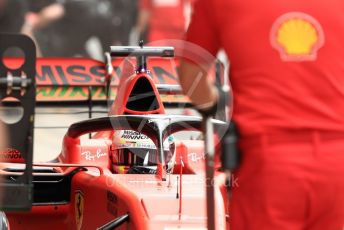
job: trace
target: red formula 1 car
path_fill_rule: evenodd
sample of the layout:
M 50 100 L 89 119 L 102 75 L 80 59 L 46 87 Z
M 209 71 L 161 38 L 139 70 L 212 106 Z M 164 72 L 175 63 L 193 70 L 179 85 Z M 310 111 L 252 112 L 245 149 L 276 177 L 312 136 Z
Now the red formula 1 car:
M 107 93 L 97 94 L 97 90 L 109 92 L 110 98 L 115 94 L 115 100 L 111 103 L 109 116 L 90 119 L 72 124 L 65 135 L 61 152 L 56 163 L 33 164 L 33 192 L 32 207 L 30 211 L 6 211 L 10 229 L 175 229 L 207 229 L 207 206 L 205 170 L 205 152 L 202 139 L 190 137 L 190 133 L 201 130 L 201 117 L 166 114 L 165 102 L 171 99 L 174 103 L 185 102 L 185 97 L 176 96 L 177 87 L 157 85 L 158 81 L 176 81 L 175 75 L 170 74 L 160 67 L 172 61 L 173 49 L 168 47 L 112 47 L 111 55 L 121 58 L 103 63 L 85 59 L 37 59 L 37 101 L 44 101 L 52 87 L 56 87 L 55 94 L 64 95 L 70 94 L 71 89 L 63 89 L 64 84 L 78 89 L 79 96 L 83 96 L 88 92 L 92 92 L 93 100 L 101 100 Z M 227 204 L 223 173 L 216 173 L 214 186 L 215 200 L 216 229 L 228 229 Z M 1 163 L 0 174 L 6 181 L 17 181 L 24 169 L 23 165 L 9 158 L 6 163 Z M 122 56 L 132 55 L 137 61 L 135 70 Z M 225 127 L 225 123 L 219 121 L 213 121 L 217 131 Z M 105 67 L 118 66 L 112 75 Z M 119 72 L 122 78 L 110 81 L 108 76 L 117 77 Z M 150 56 L 159 56 L 160 58 L 146 60 Z M 81 137 L 92 133 L 92 139 Z M 60 74 L 61 79 L 56 77 L 56 73 Z M 159 79 L 158 72 L 164 76 Z M 109 84 L 104 88 L 104 81 Z

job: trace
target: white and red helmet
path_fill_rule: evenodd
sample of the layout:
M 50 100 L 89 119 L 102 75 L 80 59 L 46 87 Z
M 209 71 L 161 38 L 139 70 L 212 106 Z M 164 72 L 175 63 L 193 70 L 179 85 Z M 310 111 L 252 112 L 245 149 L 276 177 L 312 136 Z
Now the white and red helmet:
M 143 134 L 136 131 L 130 130 L 120 130 L 116 131 L 113 137 L 112 152 L 112 158 L 113 172 L 123 174 L 123 173 L 142 174 L 152 174 L 156 172 L 157 166 L 159 159 L 159 154 L 157 150 L 156 146 L 152 140 L 147 136 Z M 175 155 L 175 148 L 174 139 L 172 135 L 166 139 L 163 144 L 164 148 L 164 159 L 166 164 L 169 171 L 173 168 Z

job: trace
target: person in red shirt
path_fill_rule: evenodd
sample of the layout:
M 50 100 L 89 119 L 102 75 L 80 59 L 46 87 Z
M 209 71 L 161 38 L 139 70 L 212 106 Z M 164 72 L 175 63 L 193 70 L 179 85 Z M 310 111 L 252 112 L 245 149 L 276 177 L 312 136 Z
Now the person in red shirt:
M 148 26 L 148 32 L 147 41 L 150 42 L 159 40 L 170 39 L 182 39 L 185 33 L 186 28 L 187 24 L 187 8 L 190 0 L 139 0 L 139 11 L 138 20 L 136 28 L 136 32 L 142 35 Z
M 194 13 L 187 35 L 187 40 L 205 49 L 214 56 L 221 47 L 225 50 L 230 61 L 230 78 L 233 94 L 233 120 L 238 126 L 240 135 L 241 165 L 234 173 L 238 186 L 233 188 L 230 209 L 231 229 L 281 229 L 342 230 L 344 226 L 344 62 L 344 18 L 342 14 L 344 2 L 339 0 L 319 1 L 311 2 L 291 0 L 285 1 L 260 1 L 258 6 L 254 0 L 247 1 L 233 0 L 200 0 L 195 4 Z M 193 86 L 196 78 L 203 76 L 210 64 L 211 60 L 196 63 L 185 59 L 180 68 L 180 84 L 202 114 L 212 114 L 222 93 L 212 86 L 206 76 L 198 79 L 198 87 Z

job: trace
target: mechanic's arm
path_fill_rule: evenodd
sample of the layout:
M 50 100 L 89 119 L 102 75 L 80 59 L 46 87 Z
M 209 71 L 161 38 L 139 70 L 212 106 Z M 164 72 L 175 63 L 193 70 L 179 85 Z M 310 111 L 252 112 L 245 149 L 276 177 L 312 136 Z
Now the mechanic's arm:
M 53 22 L 58 20 L 62 18 L 65 14 L 65 9 L 63 5 L 59 3 L 54 3 L 42 9 L 39 14 L 40 18 L 39 24 L 35 25 L 38 27 L 36 28 L 41 28 L 45 27 Z
M 27 29 L 32 31 L 34 30 L 43 28 L 47 26 L 53 22 L 58 20 L 64 16 L 65 14 L 65 10 L 63 5 L 59 3 L 54 3 L 52 4 L 47 6 L 43 8 L 40 12 L 36 13 L 31 12 L 27 13 L 26 17 L 25 18 L 25 22 L 23 28 L 23 30 Z
M 219 96 L 217 89 L 207 77 L 207 73 L 210 67 L 214 62 L 220 43 L 217 36 L 215 19 L 213 18 L 214 12 L 209 12 L 212 8 L 208 0 L 198 0 L 195 5 L 190 25 L 187 32 L 186 40 L 193 44 L 185 44 L 183 56 L 184 56 L 179 71 L 179 80 L 184 93 L 189 96 L 193 104 L 201 111 L 205 111 L 215 106 Z
M 184 94 L 188 96 L 191 100 L 194 105 L 200 110 L 207 110 L 213 106 L 216 102 L 218 97 L 216 89 L 207 77 L 207 71 L 210 65 L 203 65 L 201 66 L 191 62 L 184 60 L 181 64 L 179 71 L 179 80 Z
M 136 34 L 137 32 L 140 36 L 146 30 L 151 14 L 152 3 L 151 0 L 139 0 L 139 12 L 136 25 L 135 28 Z
M 145 30 L 147 27 L 151 12 L 147 9 L 141 9 L 138 16 L 138 20 L 135 28 L 137 33 L 141 35 Z
M 42 54 L 38 43 L 34 34 L 35 30 L 38 30 L 47 26 L 53 22 L 58 20 L 64 16 L 65 14 L 65 10 L 63 5 L 59 3 L 54 3 L 45 7 L 39 12 L 38 13 L 30 12 L 26 13 L 25 17 L 25 21 L 21 29 L 21 33 L 27 35 L 32 38 L 36 45 L 36 49 L 37 57 L 43 56 L 42 55 Z

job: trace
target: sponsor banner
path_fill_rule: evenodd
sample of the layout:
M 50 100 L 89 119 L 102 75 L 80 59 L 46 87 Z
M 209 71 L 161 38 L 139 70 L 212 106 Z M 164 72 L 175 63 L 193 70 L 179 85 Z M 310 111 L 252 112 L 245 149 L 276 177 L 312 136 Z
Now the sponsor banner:
M 38 102 L 61 101 L 79 101 L 88 100 L 90 90 L 93 100 L 106 100 L 105 85 L 105 63 L 96 60 L 85 58 L 38 58 L 36 66 L 36 82 L 37 88 L 36 99 Z M 179 64 L 178 60 L 169 58 L 150 58 L 148 62 L 148 69 L 150 69 L 152 78 L 156 84 L 178 85 L 177 69 Z M 122 74 L 123 58 L 117 58 L 112 61 L 114 69 L 111 85 L 112 94 L 110 98 L 115 98 L 118 85 Z M 161 95 L 162 101 L 166 103 L 182 103 L 189 102 L 188 97 L 181 95 Z M 13 66 L 22 62 L 22 58 L 5 58 L 8 65 Z M 211 78 L 215 79 L 215 69 L 213 66 L 210 72 Z M 135 59 L 131 61 L 135 64 Z
M 88 87 L 84 86 L 85 87 L 79 86 L 38 86 L 36 90 L 36 98 L 37 102 L 52 102 L 57 101 L 55 102 L 63 101 L 67 102 L 68 101 L 86 101 L 89 99 L 89 95 L 91 92 L 92 100 L 95 101 L 106 101 L 106 94 L 105 87 L 101 86 Z M 167 95 L 161 94 L 160 97 L 163 103 L 183 103 L 191 101 L 186 96 L 182 95 Z M 111 98 L 115 98 L 117 93 L 117 87 L 113 87 L 111 90 Z
M 37 58 L 36 69 L 36 82 L 37 86 L 104 86 L 106 72 L 104 63 L 96 60 L 85 58 Z M 167 84 L 178 85 L 177 69 L 179 64 L 179 60 L 168 58 L 149 58 L 147 65 L 153 79 L 156 84 Z M 122 77 L 123 58 L 117 58 L 112 61 L 114 71 L 111 84 L 117 86 L 118 86 L 121 75 Z M 16 66 L 17 63 L 22 63 L 22 59 L 18 58 L 5 58 L 9 66 Z M 211 79 L 214 79 L 215 73 L 215 68 L 214 67 L 209 71 Z M 137 63 L 133 58 L 132 63 Z
M 36 71 L 36 82 L 37 86 L 104 86 L 104 79 L 106 72 L 104 63 L 96 60 L 84 58 L 37 58 Z M 148 68 L 151 72 L 152 78 L 156 84 L 172 84 L 174 85 L 178 84 L 177 75 L 177 62 L 172 59 L 150 58 L 148 64 Z M 112 85 L 118 85 L 122 74 L 123 58 L 117 58 L 112 61 L 112 63 L 114 70 L 112 81 Z M 20 58 L 6 58 L 6 62 L 10 65 L 16 65 L 15 63 L 22 62 Z M 137 63 L 134 59 L 131 63 Z
M 38 102 L 61 101 L 85 101 L 89 99 L 89 94 L 91 94 L 92 100 L 97 101 L 102 101 L 106 100 L 106 96 L 105 87 L 101 86 L 88 88 L 90 87 L 70 86 L 72 87 L 64 86 L 60 87 L 56 86 L 38 86 L 36 90 L 36 99 Z M 113 94 L 116 95 L 116 91 L 113 91 Z

